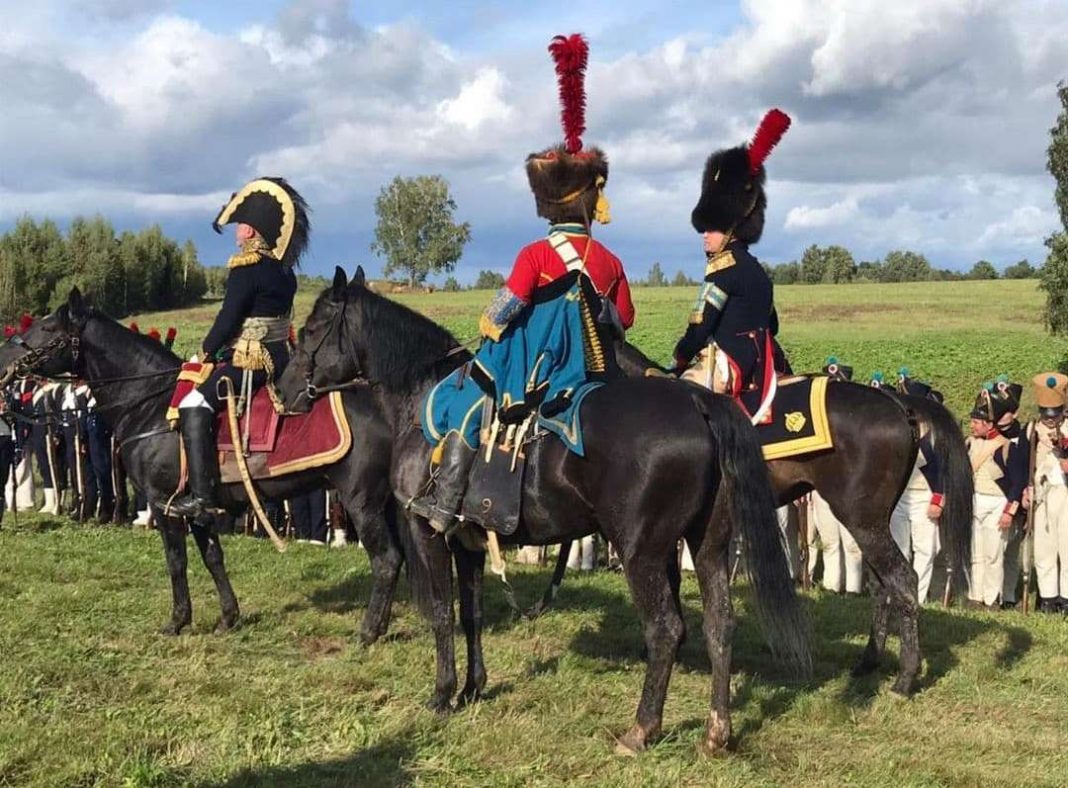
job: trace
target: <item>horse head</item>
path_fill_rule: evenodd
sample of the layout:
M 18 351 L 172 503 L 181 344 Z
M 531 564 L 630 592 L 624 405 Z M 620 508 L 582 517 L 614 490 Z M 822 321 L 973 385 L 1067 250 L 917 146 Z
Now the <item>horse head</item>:
M 0 386 L 7 385 L 14 377 L 24 377 L 34 374 L 50 377 L 66 374 L 76 374 L 81 363 L 80 344 L 81 333 L 93 310 L 85 301 L 78 288 L 74 287 L 70 292 L 67 302 L 49 315 L 33 323 L 25 332 L 15 335 L 0 347 Z
M 319 295 L 305 324 L 298 334 L 296 351 L 277 383 L 287 410 L 306 413 L 321 389 L 362 377 L 355 326 L 349 323 L 358 320 L 358 315 L 350 314 L 350 302 L 355 290 L 364 287 L 365 280 L 362 268 L 358 268 L 351 285 L 342 268 L 336 267 L 333 283 Z

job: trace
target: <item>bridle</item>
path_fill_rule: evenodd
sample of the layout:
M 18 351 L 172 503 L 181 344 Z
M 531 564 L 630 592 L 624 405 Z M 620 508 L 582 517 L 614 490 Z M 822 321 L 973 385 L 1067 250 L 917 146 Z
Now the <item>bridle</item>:
M 349 300 L 345 297 L 323 334 L 310 352 L 305 351 L 308 358 L 305 373 L 305 394 L 310 402 L 327 393 L 370 385 L 371 383 L 360 367 L 358 357 L 351 333 L 345 330 L 347 326 L 346 312 Z M 317 354 L 325 342 L 336 331 L 338 335 L 339 350 L 343 335 L 347 341 L 349 353 L 356 370 L 354 377 L 343 383 L 318 386 L 313 383 Z
M 57 336 L 39 348 L 35 348 L 29 345 L 21 335 L 14 335 L 8 341 L 14 346 L 25 350 L 26 354 L 13 362 L 12 366 L 15 377 L 27 377 L 32 374 L 36 374 L 39 367 L 46 362 L 56 357 L 63 351 L 69 348 L 72 356 L 72 370 L 76 367 L 80 354 L 80 338 L 72 334 L 63 333 Z

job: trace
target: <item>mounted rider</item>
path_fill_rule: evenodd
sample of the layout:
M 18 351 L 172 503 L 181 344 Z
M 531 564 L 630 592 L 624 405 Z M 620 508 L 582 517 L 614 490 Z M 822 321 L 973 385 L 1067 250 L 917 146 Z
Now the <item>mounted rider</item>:
M 706 258 L 706 273 L 686 331 L 674 349 L 675 369 L 682 377 L 738 399 L 745 392 L 760 391 L 760 405 L 751 416 L 756 423 L 767 413 L 774 393 L 776 374 L 787 371 L 787 361 L 774 337 L 778 331 L 778 319 L 774 306 L 772 281 L 748 248 L 759 241 L 764 228 L 766 203 L 764 161 L 790 125 L 790 117 L 775 108 L 766 114 L 750 144 L 717 151 L 710 156 L 705 165 L 701 196 L 690 217 L 695 230 L 703 235 Z
M 434 456 L 439 465 L 431 492 L 410 502 L 411 510 L 427 519 L 435 530 L 447 533 L 456 521 L 480 440 L 480 416 L 485 393 L 495 395 L 501 419 L 509 418 L 508 409 L 537 409 L 540 414 L 576 409 L 582 397 L 578 389 L 596 371 L 604 372 L 604 326 L 611 323 L 621 332 L 632 325 L 635 313 L 625 272 L 619 258 L 591 236 L 591 222 L 609 223 L 609 207 L 603 191 L 608 175 L 608 162 L 601 149 L 583 146 L 585 92 L 583 82 L 588 50 L 585 39 L 578 34 L 555 37 L 550 45 L 560 85 L 565 143 L 529 155 L 525 167 L 539 216 L 551 223 L 547 236 L 521 249 L 505 284 L 492 299 L 480 319 L 480 334 L 485 338 L 472 363 L 459 369 L 435 387 L 424 402 L 423 434 L 435 447 Z M 551 326 L 539 319 L 537 310 L 557 300 L 567 304 L 568 284 L 580 283 L 581 335 L 560 343 L 561 335 L 576 322 L 550 318 Z M 599 360 L 591 365 L 589 355 Z M 561 375 L 570 382 L 561 385 Z
M 202 344 L 204 364 L 197 386 L 182 398 L 178 406 L 179 424 L 188 461 L 189 490 L 170 504 L 170 513 L 194 517 L 217 507 L 216 494 L 219 481 L 218 455 L 213 428 L 221 403 L 220 380 L 229 379 L 248 404 L 252 389 L 274 382 L 289 360 L 288 337 L 297 282 L 294 270 L 306 248 L 310 232 L 307 204 L 297 191 L 282 178 L 259 178 L 248 183 L 224 205 L 212 225 L 221 234 L 223 225 L 236 224 L 235 234 L 239 251 L 229 259 L 225 298 L 220 311 Z

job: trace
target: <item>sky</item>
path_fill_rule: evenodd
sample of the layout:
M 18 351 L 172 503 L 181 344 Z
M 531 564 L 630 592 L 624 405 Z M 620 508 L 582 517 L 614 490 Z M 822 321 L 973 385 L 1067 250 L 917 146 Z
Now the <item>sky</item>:
M 0 0 L 0 231 L 25 215 L 68 222 L 73 216 L 103 214 L 121 231 L 159 223 L 172 237 L 195 240 L 205 265 L 223 264 L 233 249 L 232 237 L 214 235 L 210 222 L 230 193 L 257 175 L 282 175 L 292 182 L 312 205 L 313 240 L 302 270 L 328 275 L 336 264 L 377 273 L 383 263 L 371 253 L 376 193 L 396 175 L 441 174 L 450 181 L 459 219 L 470 222 L 473 234 L 456 275 L 471 282 L 482 268 L 507 273 L 518 249 L 544 232 L 522 171 L 525 157 L 562 139 L 553 68 L 545 47 L 555 33 L 585 32 L 590 42 L 586 141 L 608 153 L 613 222 L 594 233 L 621 257 L 632 279 L 644 276 L 652 264 L 696 276 L 704 269 L 701 242 L 689 223 L 705 159 L 714 150 L 747 142 L 765 110 L 780 106 L 795 122 L 767 164 L 769 209 L 764 237 L 752 251 L 769 264 L 797 259 L 809 244 L 843 244 L 859 261 L 877 259 L 896 248 L 924 252 L 935 266 L 966 269 L 982 258 L 1002 267 L 1021 259 L 1044 260 L 1044 238 L 1059 228 L 1046 162 L 1047 133 L 1058 115 L 1057 82 L 1068 77 L 1068 19 L 1062 0 L 686 0 L 668 5 L 621 0 L 582 2 L 347 2 L 343 0 L 34 0 Z

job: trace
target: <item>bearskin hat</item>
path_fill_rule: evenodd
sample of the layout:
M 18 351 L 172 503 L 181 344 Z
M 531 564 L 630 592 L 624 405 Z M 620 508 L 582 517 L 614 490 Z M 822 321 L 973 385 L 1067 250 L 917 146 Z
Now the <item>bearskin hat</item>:
M 853 368 L 840 363 L 836 357 L 832 356 L 827 358 L 822 373 L 835 380 L 844 381 L 851 381 L 853 376 Z
M 1010 383 L 1007 376 L 1001 375 L 996 381 L 984 383 L 976 399 L 975 405 L 971 413 L 971 417 L 999 424 L 1005 416 L 1019 410 L 1023 389 L 1021 385 Z
M 603 198 L 603 188 L 608 176 L 608 161 L 603 151 L 595 147 L 583 148 L 582 136 L 585 131 L 585 113 L 586 97 L 584 80 L 588 61 L 588 44 L 581 34 L 554 37 L 548 48 L 554 62 L 558 81 L 564 142 L 528 156 L 526 162 L 526 170 L 530 187 L 535 197 L 537 214 L 552 223 L 576 222 L 588 225 L 593 219 L 605 224 L 609 221 L 607 201 Z
M 750 144 L 717 151 L 710 156 L 705 165 L 700 197 L 691 214 L 691 221 L 695 230 L 700 233 L 715 231 L 732 234 L 734 238 L 750 243 L 756 243 L 762 235 L 766 205 L 764 186 L 766 179 L 765 160 L 790 126 L 791 118 L 779 109 L 772 109 L 763 118 Z
M 278 177 L 264 177 L 252 181 L 233 194 L 227 204 L 223 206 L 213 223 L 214 230 L 220 234 L 224 225 L 238 223 L 250 225 L 258 232 L 268 246 L 267 254 L 287 265 L 299 267 L 299 261 L 306 249 L 310 236 L 309 207 L 303 198 L 285 179 Z

